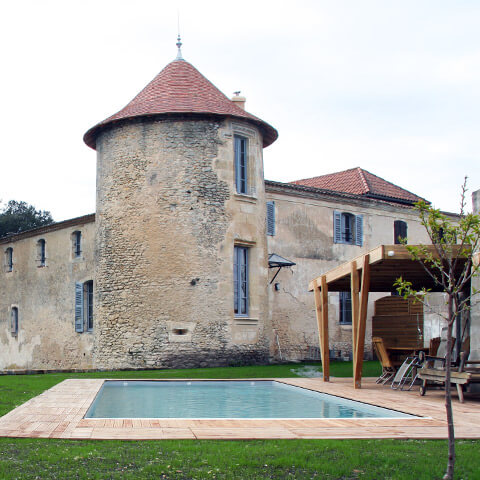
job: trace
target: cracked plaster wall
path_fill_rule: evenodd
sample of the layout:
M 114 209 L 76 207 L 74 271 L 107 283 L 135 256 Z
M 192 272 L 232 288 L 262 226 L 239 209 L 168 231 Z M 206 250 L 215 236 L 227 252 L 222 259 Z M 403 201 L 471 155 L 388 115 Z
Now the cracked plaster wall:
M 92 366 L 91 352 L 93 344 L 92 333 L 75 333 L 74 320 L 75 282 L 83 282 L 93 279 L 93 254 L 94 222 L 76 225 L 0 244 L 2 266 L 0 286 L 0 369 L 19 368 L 49 368 L 53 369 L 70 368 L 87 368 Z M 82 254 L 80 258 L 74 258 L 73 252 L 72 233 L 77 230 L 82 231 Z M 46 265 L 40 268 L 37 256 L 37 243 L 40 238 L 46 240 Z M 18 334 L 13 336 L 10 329 L 10 318 L 12 305 L 18 308 L 19 325 Z M 6 271 L 5 250 L 9 247 L 13 248 L 13 269 L 10 273 Z
M 282 269 L 274 283 L 279 283 L 280 291 L 275 291 L 274 284 L 269 285 L 270 305 L 276 357 L 293 360 L 307 359 L 312 356 L 312 352 L 318 352 L 318 332 L 313 293 L 308 292 L 308 285 L 311 280 L 347 261 L 372 249 L 381 244 L 394 244 L 394 220 L 402 220 L 407 222 L 409 243 L 428 242 L 427 234 L 419 222 L 417 214 L 411 209 L 366 200 L 350 201 L 344 200 L 305 198 L 300 195 L 290 195 L 272 191 L 267 188 L 267 201 L 274 201 L 276 213 L 276 236 L 268 236 L 268 252 L 278 254 L 296 263 L 293 267 Z M 364 242 L 362 247 L 354 245 L 333 244 L 333 210 L 363 215 Z M 346 358 L 351 351 L 352 326 L 339 324 L 339 294 L 332 291 L 329 295 L 329 321 L 330 349 L 335 350 L 335 354 Z M 371 320 L 375 301 L 386 293 L 370 293 L 369 300 L 365 349 L 367 356 L 371 356 Z

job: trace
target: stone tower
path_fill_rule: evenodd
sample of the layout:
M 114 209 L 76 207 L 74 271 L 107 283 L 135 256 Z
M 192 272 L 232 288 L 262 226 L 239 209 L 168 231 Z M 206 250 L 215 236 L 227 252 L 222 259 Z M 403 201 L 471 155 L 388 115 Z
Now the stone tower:
M 83 138 L 86 144 L 97 151 L 97 200 L 95 258 L 95 314 L 94 363 L 97 368 L 152 367 L 191 367 L 266 362 L 269 356 L 268 280 L 265 222 L 266 211 L 263 172 L 262 149 L 276 140 L 277 132 L 271 126 L 244 110 L 242 102 L 230 100 L 180 56 L 169 64 L 122 110 L 90 129 Z

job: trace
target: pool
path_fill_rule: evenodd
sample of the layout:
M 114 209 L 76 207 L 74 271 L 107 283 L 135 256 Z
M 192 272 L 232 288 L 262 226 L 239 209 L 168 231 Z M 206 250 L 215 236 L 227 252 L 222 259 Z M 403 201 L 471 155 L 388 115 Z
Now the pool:
M 264 419 L 281 418 L 415 418 L 411 415 L 367 404 L 274 381 L 244 381 L 105 381 L 84 418 L 148 418 L 223 419 L 246 418 Z

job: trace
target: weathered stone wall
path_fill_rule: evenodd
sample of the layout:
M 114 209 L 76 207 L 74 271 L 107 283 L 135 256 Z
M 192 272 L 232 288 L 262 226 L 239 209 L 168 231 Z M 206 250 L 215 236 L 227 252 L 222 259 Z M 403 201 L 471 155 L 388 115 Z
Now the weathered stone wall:
M 276 219 L 276 236 L 268 236 L 268 252 L 278 254 L 296 263 L 294 267 L 283 269 L 273 283 L 279 283 L 279 291 L 275 291 L 274 284 L 269 285 L 271 314 L 274 333 L 273 351 L 276 357 L 293 360 L 311 358 L 319 354 L 318 333 L 313 294 L 308 291 L 309 282 L 324 273 L 382 244 L 394 244 L 394 220 L 407 221 L 409 243 L 421 242 L 429 243 L 426 232 L 419 222 L 416 212 L 409 208 L 376 201 L 317 195 L 285 190 L 267 185 L 267 201 L 275 201 Z M 339 324 L 339 294 L 332 291 L 329 295 L 329 323 L 330 349 L 335 351 L 333 355 L 345 358 L 351 355 L 352 326 Z M 333 210 L 363 215 L 363 246 L 340 244 L 333 244 Z M 372 292 L 369 297 L 365 350 L 368 357 L 371 352 L 371 319 L 373 315 L 374 301 L 387 294 Z M 276 270 L 272 269 L 270 279 Z
M 191 367 L 263 362 L 268 360 L 269 345 L 266 250 L 265 227 L 265 200 L 263 179 L 262 138 L 257 129 L 247 123 L 197 117 L 130 121 L 101 133 L 97 140 L 97 196 L 95 296 L 95 366 L 112 368 L 135 367 Z M 250 246 L 250 318 L 235 319 L 233 312 L 233 251 L 235 243 Z M 233 135 L 237 132 L 248 138 L 250 195 L 235 194 Z
M 93 264 L 94 224 L 92 215 L 90 221 L 66 226 L 60 229 L 49 230 L 49 226 L 36 233 L 19 235 L 0 241 L 1 260 L 0 285 L 0 369 L 15 368 L 88 368 L 92 366 L 92 355 L 93 337 L 91 333 L 75 333 L 74 321 L 75 282 L 84 282 L 93 279 Z M 82 232 L 82 256 L 74 259 L 71 234 L 77 230 Z M 46 266 L 40 266 L 37 257 L 37 243 L 40 238 L 46 240 Z M 17 336 L 12 335 L 10 328 L 11 307 L 17 307 L 19 315 L 19 327 Z M 13 248 L 13 270 L 9 273 L 5 260 L 5 250 L 9 247 Z

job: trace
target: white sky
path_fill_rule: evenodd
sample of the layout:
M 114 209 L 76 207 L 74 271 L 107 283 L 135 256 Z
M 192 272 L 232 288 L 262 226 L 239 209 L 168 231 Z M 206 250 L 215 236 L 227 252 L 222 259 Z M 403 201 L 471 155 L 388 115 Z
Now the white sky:
M 0 124 L 2 167 L 0 177 L 0 200 L 26 200 L 37 208 L 50 210 L 57 221 L 95 211 L 95 152 L 84 145 L 81 137 L 88 128 L 124 107 L 176 54 L 177 8 L 180 12 L 184 57 L 229 97 L 237 89 L 247 97 L 247 109 L 279 129 L 280 139 L 264 151 L 266 179 L 284 181 L 310 177 L 359 166 L 428 199 L 443 210 L 458 211 L 460 186 L 466 174 L 472 191 L 480 188 L 480 1 L 404 0 L 254 1 L 72 0 L 0 1 L 0 39 L 2 63 Z

